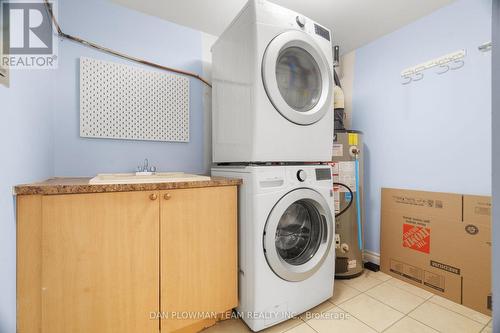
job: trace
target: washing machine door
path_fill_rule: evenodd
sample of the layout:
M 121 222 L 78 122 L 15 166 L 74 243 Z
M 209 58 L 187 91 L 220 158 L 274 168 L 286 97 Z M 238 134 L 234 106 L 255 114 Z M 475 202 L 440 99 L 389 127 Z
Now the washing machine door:
M 312 189 L 302 188 L 291 191 L 279 200 L 272 210 L 267 220 L 265 229 L 263 246 L 266 259 L 271 269 L 281 278 L 288 281 L 302 281 L 313 275 L 321 266 L 328 255 L 332 244 L 333 230 L 333 219 L 328 204 L 322 195 Z
M 332 72 L 328 62 L 321 49 L 310 35 L 300 31 L 289 31 L 276 36 L 268 46 L 264 55 L 262 67 L 262 74 L 265 90 L 274 107 L 288 120 L 299 125 L 310 125 L 322 119 L 326 112 L 331 112 L 332 106 L 331 102 L 333 86 Z

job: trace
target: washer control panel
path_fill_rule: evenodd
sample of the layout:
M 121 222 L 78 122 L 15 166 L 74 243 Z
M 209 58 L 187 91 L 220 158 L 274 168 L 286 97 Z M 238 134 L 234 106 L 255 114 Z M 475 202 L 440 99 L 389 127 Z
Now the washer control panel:
M 330 180 L 332 179 L 331 170 L 330 168 L 316 168 L 315 171 L 316 176 L 316 180 L 320 181 L 323 180 Z
M 290 186 L 290 185 L 303 187 L 318 186 L 327 188 L 331 189 L 332 185 L 332 171 L 330 165 L 298 165 L 284 166 L 285 170 L 286 170 L 285 183 Z M 276 170 L 272 172 L 276 174 Z
M 296 22 L 299 27 L 303 28 L 305 26 L 306 22 L 305 18 L 302 16 L 298 15 L 297 17 L 296 15 Z
M 302 169 L 301 169 L 297 171 L 297 178 L 300 182 L 304 182 L 307 178 L 307 173 Z

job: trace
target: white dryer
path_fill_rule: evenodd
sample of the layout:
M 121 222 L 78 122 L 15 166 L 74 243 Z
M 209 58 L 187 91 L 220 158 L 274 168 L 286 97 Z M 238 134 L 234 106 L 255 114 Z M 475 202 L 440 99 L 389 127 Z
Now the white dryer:
M 299 166 L 245 166 L 213 167 L 211 175 L 242 178 L 243 182 L 239 190 L 239 304 L 238 311 L 242 318 L 253 331 L 258 331 L 300 314 L 332 297 L 334 281 L 334 247 L 332 243 L 335 227 L 332 204 L 332 190 L 331 167 L 324 165 L 303 165 Z
M 213 46 L 212 74 L 213 88 L 213 159 L 215 163 L 230 162 L 316 162 L 330 161 L 332 154 L 333 128 L 333 67 L 331 33 L 328 29 L 297 13 L 264 0 L 250 0 Z

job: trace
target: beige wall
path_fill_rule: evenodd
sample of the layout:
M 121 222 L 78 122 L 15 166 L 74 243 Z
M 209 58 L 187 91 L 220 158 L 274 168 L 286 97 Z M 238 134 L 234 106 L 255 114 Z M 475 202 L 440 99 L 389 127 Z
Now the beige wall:
M 355 55 L 355 51 L 351 51 L 341 57 L 340 62 L 340 68 L 337 68 L 337 73 L 339 76 L 342 86 L 344 94 L 345 100 L 345 106 L 346 118 L 344 126 L 348 129 L 352 129 L 352 95 L 353 89 L 354 69 Z
M 210 174 L 210 170 L 212 163 L 212 111 L 212 89 L 204 84 L 203 89 L 204 130 L 204 158 L 205 170 L 207 174 Z M 212 59 L 211 48 L 217 39 L 218 37 L 202 32 L 202 50 L 203 72 L 203 76 L 211 83 L 211 75 Z

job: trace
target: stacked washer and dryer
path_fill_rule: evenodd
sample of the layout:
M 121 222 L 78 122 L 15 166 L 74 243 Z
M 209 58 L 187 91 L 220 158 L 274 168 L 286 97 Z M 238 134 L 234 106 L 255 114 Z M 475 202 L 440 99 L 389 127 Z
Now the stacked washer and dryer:
M 253 331 L 258 331 L 300 314 L 333 296 L 334 273 L 334 250 L 333 241 L 335 232 L 331 167 L 325 163 L 331 160 L 334 124 L 333 117 L 333 67 L 331 34 L 328 29 L 297 13 L 264 0 L 250 0 L 213 46 L 213 161 L 212 175 L 242 178 L 244 182 L 239 191 L 239 315 Z

